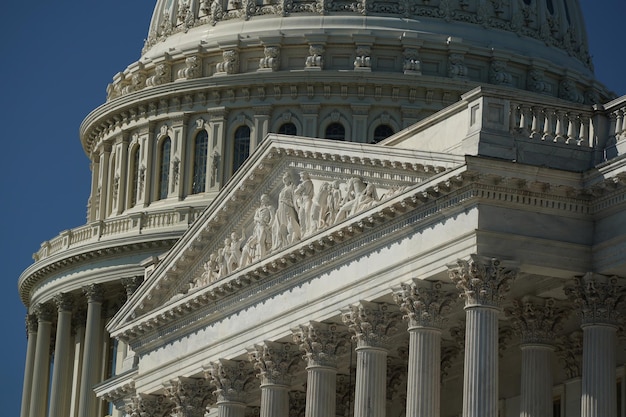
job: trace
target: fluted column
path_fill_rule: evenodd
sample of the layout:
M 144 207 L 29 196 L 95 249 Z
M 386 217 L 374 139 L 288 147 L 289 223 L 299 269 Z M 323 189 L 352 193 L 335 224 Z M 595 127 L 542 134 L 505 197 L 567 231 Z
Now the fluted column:
M 71 351 L 70 347 L 71 339 L 71 334 L 73 299 L 70 294 L 59 294 L 54 299 L 58 312 L 54 362 L 51 391 L 49 417 L 66 417 L 69 413 L 69 394 L 67 389 L 70 385 L 70 371 L 73 358 L 70 357 Z
M 38 320 L 38 328 L 34 363 L 29 412 L 29 417 L 45 417 L 47 405 L 50 363 L 50 353 L 51 335 L 53 312 L 51 305 L 45 304 L 37 304 L 34 309 Z
M 97 415 L 99 403 L 92 388 L 99 382 L 101 370 L 102 327 L 101 322 L 101 313 L 104 296 L 103 288 L 97 284 L 92 284 L 83 289 L 88 301 L 85 337 L 82 361 L 82 370 L 80 383 L 78 417 L 88 417 Z
M 311 322 L 292 330 L 295 343 L 299 345 L 300 349 L 305 352 L 307 376 L 307 385 L 305 417 L 330 417 L 335 416 L 336 404 L 336 390 L 337 356 L 347 351 L 348 339 L 347 334 L 340 329 L 337 325 Z
M 463 401 L 462 417 L 498 417 L 498 315 L 500 311 L 500 304 L 504 294 L 508 289 L 508 284 L 516 275 L 516 270 L 504 266 L 497 259 L 487 259 L 473 254 L 469 260 L 458 260 L 456 264 L 449 266 L 450 279 L 456 284 L 465 300 L 466 322 L 464 376 Z
M 38 330 L 37 325 L 38 324 L 36 315 L 32 314 L 27 314 L 26 318 L 27 336 L 27 346 L 22 394 L 21 407 L 21 412 L 20 417 L 29 417 L 30 411 L 30 402 L 34 368 L 37 334 Z
M 218 417 L 245 417 L 247 392 L 245 390 L 246 383 L 253 378 L 252 370 L 247 362 L 221 359 L 212 363 L 205 371 L 206 377 L 211 379 L 213 383 L 217 388 L 215 392 L 217 399 Z
M 608 277 L 596 274 L 589 273 L 582 277 L 577 277 L 575 285 L 565 288 L 567 296 L 578 305 L 582 323 L 583 339 L 581 417 L 617 417 L 616 396 L 616 354 L 617 338 L 616 334 L 621 316 L 620 312 L 626 307 L 626 287 L 618 281 L 617 277 Z
M 175 406 L 169 414 L 172 417 L 203 417 L 205 413 L 205 404 L 208 400 L 209 392 L 208 384 L 204 378 L 190 378 L 178 377 L 167 382 L 165 385 L 164 395 Z
M 357 342 L 357 362 L 355 388 L 354 417 L 384 417 L 386 413 L 387 356 L 389 347 L 389 338 L 397 329 L 395 325 L 399 317 L 398 313 L 390 309 L 389 305 L 369 302 L 362 302 L 342 312 L 342 319 L 354 334 Z
M 557 331 L 562 321 L 566 316 L 566 310 L 557 306 L 554 300 L 535 297 L 526 297 L 521 300 L 513 300 L 513 307 L 506 310 L 506 314 L 513 318 L 513 323 L 518 333 L 521 337 L 522 362 L 521 369 L 520 417 L 552 417 L 552 390 L 553 386 L 552 363 L 555 348 L 554 343 Z
M 440 413 L 441 357 L 441 335 L 442 327 L 445 322 L 445 316 L 457 297 L 451 292 L 442 292 L 442 283 L 418 282 L 411 284 L 404 284 L 398 289 L 394 290 L 394 298 L 404 315 L 404 319 L 408 321 L 409 345 L 406 417 L 438 417 Z
M 293 372 L 293 368 L 297 366 L 299 359 L 296 347 L 290 344 L 270 342 L 265 342 L 249 350 L 249 357 L 254 367 L 258 372 L 257 376 L 260 380 L 261 396 L 260 417 L 288 417 L 289 413 L 289 388 L 291 384 L 291 376 Z

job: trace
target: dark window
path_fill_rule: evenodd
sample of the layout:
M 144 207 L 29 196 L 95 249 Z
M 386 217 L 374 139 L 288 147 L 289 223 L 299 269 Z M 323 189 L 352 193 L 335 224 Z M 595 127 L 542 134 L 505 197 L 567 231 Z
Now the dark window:
M 140 153 L 140 147 L 136 147 L 133 152 L 132 158 L 131 175 L 132 180 L 131 189 L 130 206 L 133 207 L 135 206 L 138 200 L 139 196 L 139 175 Z
M 200 193 L 205 191 L 206 179 L 207 156 L 208 144 L 208 134 L 204 129 L 196 135 L 194 145 L 194 158 L 192 186 L 192 194 Z
M 279 128 L 277 133 L 287 135 L 297 135 L 297 129 L 294 123 L 284 123 Z
M 567 20 L 570 25 L 571 25 L 571 20 L 568 5 L 568 1 L 566 0 L 564 0 L 564 7 Z
M 170 153 L 171 151 L 171 141 L 169 136 L 162 141 L 161 145 L 160 154 L 161 158 L 159 178 L 159 199 L 166 199 L 168 194 L 169 178 Z
M 381 141 L 394 134 L 395 133 L 393 129 L 388 125 L 384 124 L 377 126 L 374 132 L 374 136 L 372 142 L 370 143 L 377 143 Z
M 241 167 L 241 166 L 248 157 L 250 153 L 250 128 L 247 126 L 241 126 L 235 131 L 234 140 L 233 173 Z
M 561 398 L 559 397 L 557 397 L 553 399 L 553 412 L 552 410 L 553 417 L 560 417 L 561 415 Z
M 326 127 L 325 134 L 325 138 L 327 139 L 343 141 L 345 140 L 345 129 L 343 125 L 339 123 L 332 123 Z
M 530 5 L 532 2 L 532 0 L 524 0 L 524 2 L 526 5 Z
M 546 1 L 548 12 L 549 10 L 550 14 L 554 14 L 554 7 L 553 2 L 552 0 L 548 0 Z

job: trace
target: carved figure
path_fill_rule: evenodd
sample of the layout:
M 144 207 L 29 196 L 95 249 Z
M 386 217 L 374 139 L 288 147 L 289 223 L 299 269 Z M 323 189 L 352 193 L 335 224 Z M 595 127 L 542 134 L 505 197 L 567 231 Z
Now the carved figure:
M 330 216 L 331 214 L 329 208 L 331 185 L 327 182 L 323 182 L 318 191 L 314 196 L 312 203 L 311 214 L 311 219 L 313 231 L 321 229 L 329 225 L 332 220 Z
M 255 212 L 254 219 L 254 227 L 253 232 L 244 245 L 241 257 L 240 267 L 244 267 L 253 262 L 266 256 L 270 251 L 272 247 L 272 225 L 275 215 L 275 208 L 271 206 L 269 197 L 266 193 L 260 196 L 260 205 Z
M 361 197 L 367 185 L 358 177 L 353 177 L 348 182 L 348 187 L 340 208 L 335 219 L 335 223 L 343 220 L 357 211 Z
M 314 186 L 307 172 L 301 172 L 300 177 L 301 183 L 295 188 L 294 192 L 300 227 L 303 234 L 307 234 L 312 232 L 311 227 L 311 211 L 312 201 L 314 194 Z
M 283 176 L 283 180 L 284 186 L 279 195 L 278 204 L 273 224 L 273 241 L 272 250 L 274 251 L 301 239 L 301 229 L 298 220 L 298 215 L 295 208 L 294 195 L 294 182 L 290 175 L 287 171 Z
M 374 184 L 368 183 L 363 191 L 362 195 L 359 197 L 355 212 L 359 212 L 360 211 L 365 210 L 371 207 L 377 202 L 379 201 L 376 188 Z
M 224 258 L 227 274 L 231 273 L 239 268 L 240 262 L 242 255 L 242 246 L 244 239 L 243 235 L 240 239 L 236 232 L 232 232 L 227 244 L 225 241 L 224 252 Z
M 330 188 L 328 198 L 328 219 L 327 221 L 328 225 L 336 223 L 336 217 L 340 207 L 342 199 L 342 194 L 340 186 L 341 185 L 340 181 L 336 180 L 330 185 Z

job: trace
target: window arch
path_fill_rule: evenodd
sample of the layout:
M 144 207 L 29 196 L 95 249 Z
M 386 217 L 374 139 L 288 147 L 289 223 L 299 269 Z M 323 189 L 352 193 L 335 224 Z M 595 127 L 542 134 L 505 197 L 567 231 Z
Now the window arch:
M 139 175 L 140 153 L 140 147 L 136 146 L 133 150 L 131 156 L 131 162 L 130 173 L 131 177 L 130 192 L 130 196 L 129 200 L 131 209 L 137 204 L 140 192 L 139 187 Z
M 207 156 L 208 148 L 208 134 L 204 129 L 195 136 L 194 145 L 194 161 L 193 166 L 192 189 L 192 194 L 200 193 L 205 191 L 206 181 Z
M 370 143 L 377 143 L 381 141 L 394 134 L 394 129 L 390 126 L 386 124 L 382 124 L 378 126 L 377 126 L 374 132 L 373 138 Z
M 295 124 L 290 122 L 286 122 L 288 123 L 283 123 L 279 128 L 277 133 L 279 134 L 290 135 L 297 135 L 297 128 Z
M 159 199 L 164 199 L 168 197 L 169 177 L 170 156 L 171 152 L 171 140 L 168 136 L 161 142 L 160 153 L 159 178 L 159 182 L 158 193 Z
M 250 153 L 250 139 L 251 133 L 250 129 L 246 124 L 237 128 L 234 135 L 233 160 L 233 173 L 239 169 L 244 162 L 248 157 Z
M 345 127 L 341 123 L 335 122 L 328 125 L 325 130 L 325 138 L 327 139 L 343 141 L 345 140 Z

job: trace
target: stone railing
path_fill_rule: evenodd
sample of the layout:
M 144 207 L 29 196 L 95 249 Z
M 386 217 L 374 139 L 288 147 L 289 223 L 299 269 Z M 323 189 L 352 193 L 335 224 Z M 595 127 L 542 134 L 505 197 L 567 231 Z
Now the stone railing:
M 56 237 L 41 244 L 40 249 L 32 255 L 35 262 L 41 261 L 55 254 L 90 243 L 137 235 L 154 234 L 174 230 L 185 231 L 198 217 L 205 207 L 179 207 L 174 209 L 148 212 L 134 213 L 119 217 L 94 222 L 69 230 L 63 231 Z

